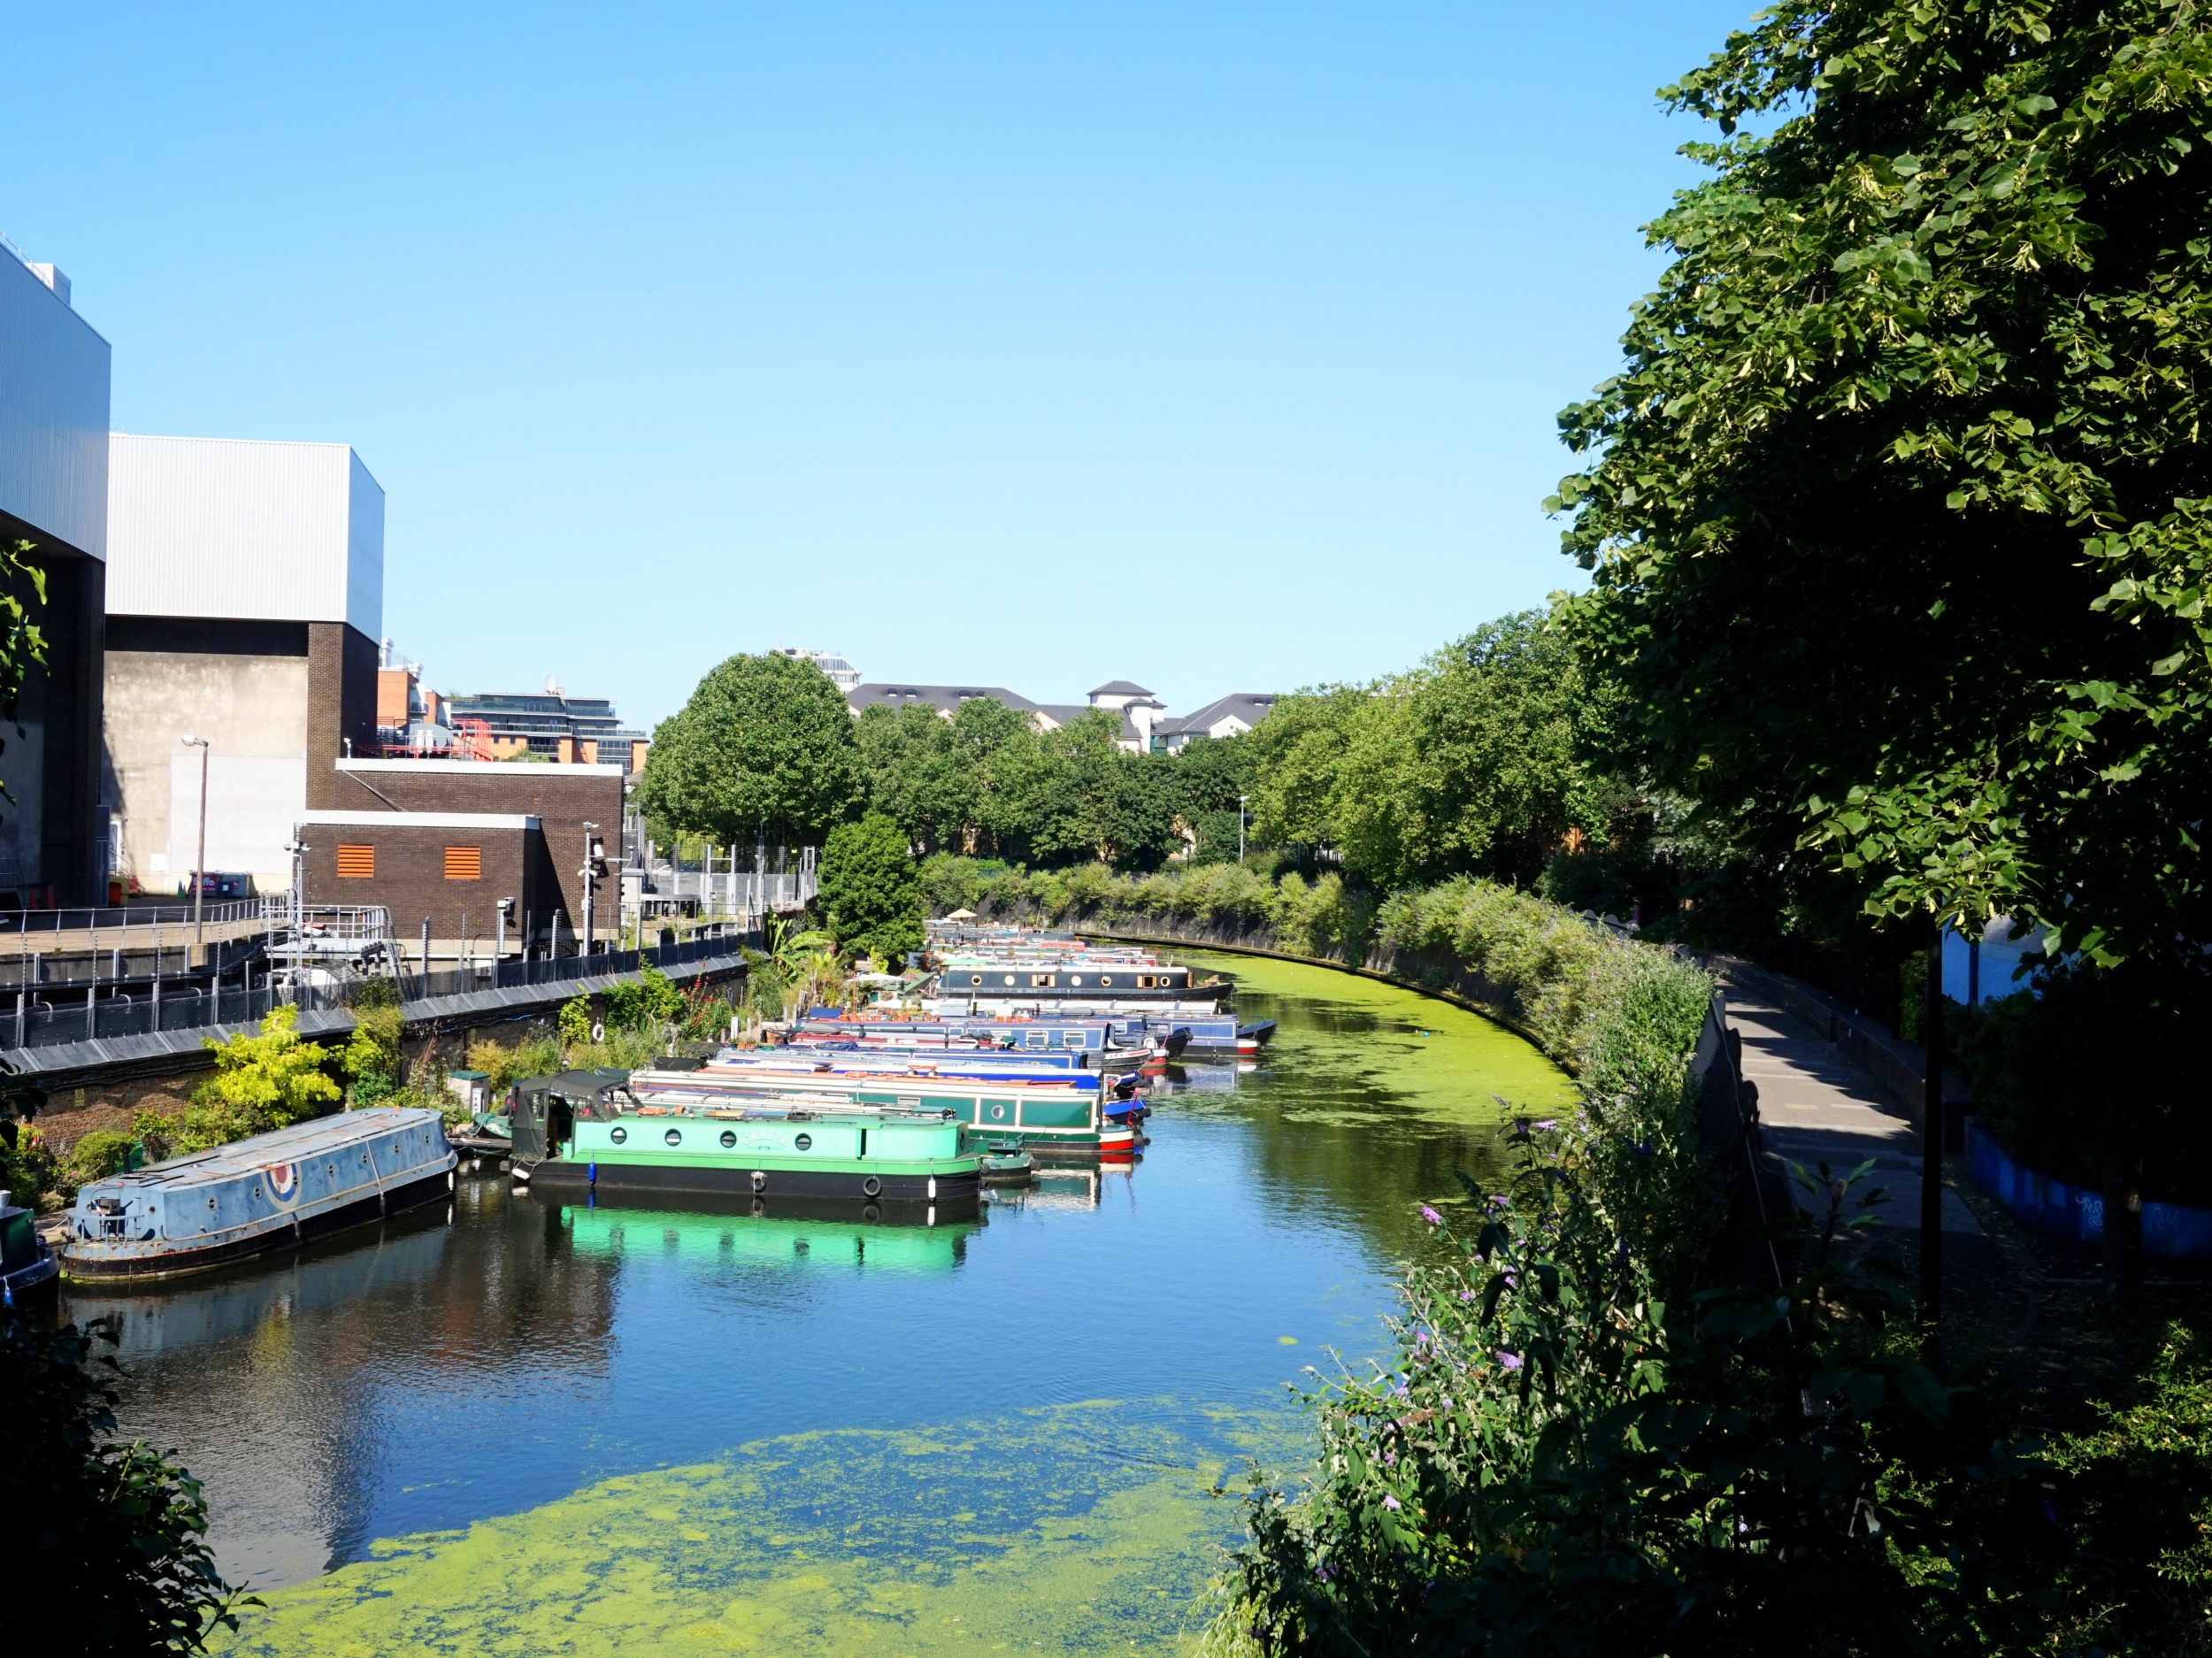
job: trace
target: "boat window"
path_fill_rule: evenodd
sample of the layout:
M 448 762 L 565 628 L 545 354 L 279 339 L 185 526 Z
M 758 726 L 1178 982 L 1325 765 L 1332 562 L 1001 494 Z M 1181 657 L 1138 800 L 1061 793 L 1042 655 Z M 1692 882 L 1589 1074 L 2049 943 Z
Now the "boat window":
M 736 1143 L 736 1137 L 733 1131 L 724 1130 L 719 1136 L 719 1143 L 726 1149 L 733 1148 Z
M 1077 986 L 1080 986 L 1084 981 L 1080 973 L 1071 977 L 1071 984 Z
M 1003 982 L 1006 986 L 1012 986 L 1016 981 L 1014 975 L 1010 973 L 1003 976 Z
M 799 1151 L 805 1151 L 810 1149 L 812 1143 L 810 1135 L 803 1132 L 795 1137 L 795 1145 Z
M 1113 981 L 1110 975 L 1102 975 L 1098 982 L 1102 986 L 1110 986 Z
M 667 1145 L 673 1147 L 680 1144 L 682 1139 L 681 1131 L 671 1127 L 664 1135 L 664 1140 Z
M 610 1138 L 613 1143 L 621 1144 L 627 1140 L 627 1129 L 618 1125 L 611 1130 Z
M 1050 987 L 1052 976 L 1048 973 L 1034 973 L 1031 975 L 1030 983 L 1033 987 Z

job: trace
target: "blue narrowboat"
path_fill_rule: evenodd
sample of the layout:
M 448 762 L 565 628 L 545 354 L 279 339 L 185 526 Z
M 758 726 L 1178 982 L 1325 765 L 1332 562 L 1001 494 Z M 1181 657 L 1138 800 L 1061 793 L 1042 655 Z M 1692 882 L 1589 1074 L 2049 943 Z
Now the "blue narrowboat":
M 374 1108 L 323 1117 L 86 1184 L 69 1213 L 61 1255 L 62 1273 L 72 1279 L 150 1278 L 191 1272 L 380 1218 L 449 1194 L 457 1159 L 438 1112 L 413 1108 Z

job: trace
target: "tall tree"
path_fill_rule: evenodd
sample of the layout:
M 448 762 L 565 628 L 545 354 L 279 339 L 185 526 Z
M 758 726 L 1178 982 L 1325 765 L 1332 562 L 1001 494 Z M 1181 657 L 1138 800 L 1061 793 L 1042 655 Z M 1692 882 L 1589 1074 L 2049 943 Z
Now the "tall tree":
M 896 967 L 909 951 L 919 949 L 925 935 L 919 877 L 905 837 L 890 817 L 872 810 L 858 819 L 833 828 L 825 842 L 819 870 L 819 904 L 829 931 L 842 948 L 868 955 L 887 967 Z
M 2212 453 L 2203 438 L 2211 390 L 2212 40 L 2193 0 L 1784 0 L 1663 97 L 1718 123 L 1722 141 L 1689 148 L 1714 173 L 1649 227 L 1673 263 L 1632 319 L 1623 372 L 1561 418 L 1567 441 L 1596 458 L 1551 503 L 1572 514 L 1565 545 L 1594 578 L 1578 615 L 1586 643 L 1620 678 L 1651 771 L 1711 810 L 1746 824 L 1777 860 L 1809 851 L 1862 877 L 1876 908 L 1972 918 L 2031 913 L 2107 962 L 2208 936 L 2202 825 L 2212 813 L 2212 626 L 2202 604 L 2212 561 Z
M 836 685 L 810 663 L 774 654 L 733 656 L 706 674 L 681 711 L 657 725 L 641 787 L 641 803 L 657 825 L 724 842 L 749 841 L 759 832 L 780 842 L 814 842 L 856 811 L 863 799 L 862 772 L 850 711 Z

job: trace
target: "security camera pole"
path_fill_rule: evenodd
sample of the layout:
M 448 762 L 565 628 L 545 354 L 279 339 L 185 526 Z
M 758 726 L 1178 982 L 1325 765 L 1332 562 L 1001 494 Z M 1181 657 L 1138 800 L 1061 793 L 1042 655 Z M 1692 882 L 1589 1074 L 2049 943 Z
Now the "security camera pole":
M 199 748 L 202 757 L 199 798 L 198 837 L 193 879 L 193 917 L 195 953 L 204 955 L 204 941 L 202 926 L 208 779 L 209 740 L 187 733 L 180 739 L 185 746 Z

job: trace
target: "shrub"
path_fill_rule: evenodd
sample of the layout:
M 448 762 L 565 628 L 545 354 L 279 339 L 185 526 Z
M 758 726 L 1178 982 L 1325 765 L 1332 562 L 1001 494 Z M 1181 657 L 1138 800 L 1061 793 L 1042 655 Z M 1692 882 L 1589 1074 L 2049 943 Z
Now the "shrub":
M 824 844 L 819 868 L 819 902 L 829 930 L 847 952 L 866 954 L 883 966 L 895 968 L 924 941 L 920 879 L 906 839 L 889 817 L 872 810 L 856 821 L 833 828 Z
M 357 1107 L 373 1103 L 390 1094 L 397 1085 L 403 1071 L 401 1042 L 404 1026 L 396 1000 L 355 1004 L 356 1025 L 340 1056 L 340 1067 L 352 1084 L 352 1102 Z
M 60 1174 L 58 1164 L 36 1129 L 26 1123 L 0 1118 L 0 1186 L 14 1194 L 14 1201 L 27 1207 L 37 1207 L 44 1195 L 56 1188 Z
M 639 982 L 617 984 L 605 993 L 606 1024 L 626 1029 L 657 1029 L 675 1021 L 684 1011 L 684 997 L 657 966 L 649 963 L 641 971 Z
M 589 996 L 580 994 L 562 1005 L 557 1015 L 557 1027 L 564 1045 L 575 1046 L 590 1043 L 595 1019 L 593 1006 Z
M 81 1137 L 71 1148 L 63 1170 L 67 1181 L 81 1186 L 128 1169 L 140 1153 L 139 1142 L 132 1133 L 111 1130 L 94 1130 Z
M 296 1033 L 298 1009 L 279 1004 L 264 1019 L 257 1035 L 237 1035 L 221 1042 L 205 1040 L 215 1058 L 216 1075 L 198 1088 L 181 1121 L 178 1136 L 180 1150 L 202 1149 L 302 1120 L 339 1100 L 342 1091 L 324 1069 L 335 1057 L 323 1046 L 302 1041 Z
M 27 1518 L 12 1539 L 7 1617 L 19 1646 L 39 1630 L 66 1631 L 88 1651 L 116 1653 L 198 1652 L 214 1628 L 237 1626 L 232 1608 L 242 1603 L 220 1578 L 205 1543 L 207 1511 L 197 1484 L 183 1469 L 144 1444 L 115 1440 L 114 1394 L 98 1383 L 87 1367 L 93 1339 L 73 1325 L 50 1330 L 39 1318 L 0 1310 L 0 1398 L 7 1399 L 9 1430 L 0 1457 L 0 1512 Z

